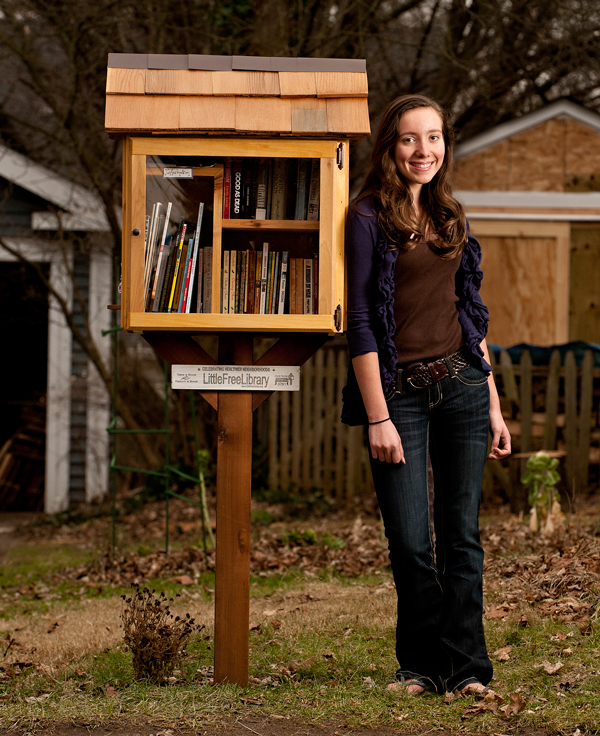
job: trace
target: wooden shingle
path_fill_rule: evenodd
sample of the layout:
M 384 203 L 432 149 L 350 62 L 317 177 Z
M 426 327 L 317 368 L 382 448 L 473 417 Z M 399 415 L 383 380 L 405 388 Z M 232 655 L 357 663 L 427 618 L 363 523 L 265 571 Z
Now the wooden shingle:
M 365 99 L 361 98 L 338 98 L 338 99 L 326 99 L 327 108 L 328 133 L 349 134 L 357 134 L 370 135 L 370 127 L 368 107 Z
M 280 92 L 279 83 L 279 73 L 254 71 L 240 71 L 222 72 L 218 71 L 213 73 L 213 94 L 216 96 L 222 95 L 233 96 L 279 96 Z
M 234 97 L 223 97 L 219 98 L 207 97 L 181 96 L 180 101 L 180 112 L 179 129 L 184 130 L 218 130 L 231 131 L 235 130 L 236 116 L 236 102 Z
M 107 77 L 106 94 L 145 94 L 145 84 L 147 69 L 131 68 L 107 68 Z
M 363 74 L 340 72 L 315 72 L 317 96 L 326 98 L 339 97 L 368 97 L 368 89 L 367 74 Z
M 176 96 L 158 96 L 108 95 L 106 101 L 106 120 L 105 125 L 108 130 L 122 131 L 126 130 L 137 131 L 176 131 L 179 127 L 179 104 L 180 98 Z
M 279 72 L 280 93 L 281 97 L 316 97 L 317 93 L 316 80 L 314 72 Z
M 327 104 L 326 100 L 314 98 L 300 98 L 291 100 L 291 119 L 292 133 L 320 133 L 324 134 L 328 132 L 327 115 Z
M 278 132 L 291 133 L 291 101 L 279 98 L 262 98 L 238 97 L 235 101 L 236 105 L 235 120 L 235 129 L 240 132 Z
M 148 69 L 146 73 L 145 94 L 166 95 L 213 95 L 213 72 L 207 71 L 167 70 L 160 70 Z

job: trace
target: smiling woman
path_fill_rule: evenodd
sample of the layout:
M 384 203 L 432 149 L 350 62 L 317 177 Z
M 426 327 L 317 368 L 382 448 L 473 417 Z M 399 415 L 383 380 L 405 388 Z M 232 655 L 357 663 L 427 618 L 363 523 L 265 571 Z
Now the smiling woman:
M 510 438 L 503 419 L 486 348 L 488 312 L 479 295 L 481 249 L 471 234 L 461 205 L 453 196 L 449 181 L 452 164 L 452 131 L 444 112 L 433 99 L 409 94 L 392 101 L 384 113 L 373 151 L 373 166 L 357 199 L 350 205 L 346 233 L 348 276 L 348 338 L 352 363 L 344 396 L 343 420 L 350 424 L 367 424 L 374 483 L 384 522 L 398 598 L 396 653 L 400 667 L 390 690 L 401 688 L 416 696 L 426 690 L 483 691 L 493 676 L 482 625 L 482 584 L 483 552 L 479 540 L 478 517 L 482 477 L 490 429 L 492 434 L 490 459 L 510 454 Z M 431 525 L 428 491 L 428 456 L 434 472 L 434 519 Z

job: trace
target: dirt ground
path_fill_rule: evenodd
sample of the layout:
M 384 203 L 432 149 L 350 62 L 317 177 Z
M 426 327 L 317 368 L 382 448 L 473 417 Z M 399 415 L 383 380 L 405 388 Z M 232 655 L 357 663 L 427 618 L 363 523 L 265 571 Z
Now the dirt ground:
M 291 719 L 284 722 L 272 719 L 243 720 L 245 721 L 224 722 L 196 730 L 165 728 L 157 723 L 106 723 L 101 726 L 85 723 L 52 723 L 45 722 L 42 727 L 30 726 L 26 728 L 0 729 L 0 736 L 98 736 L 248 736 L 252 734 L 256 736 L 425 736 L 427 732 L 423 733 L 412 731 L 403 732 L 395 728 L 361 729 L 353 730 L 337 724 L 323 725 L 304 724 Z M 549 736 L 549 731 L 510 729 L 510 736 Z M 435 730 L 435 736 L 453 736 L 449 732 Z M 469 732 L 461 732 L 461 736 L 470 736 Z M 505 734 L 495 734 L 495 736 L 505 736 Z

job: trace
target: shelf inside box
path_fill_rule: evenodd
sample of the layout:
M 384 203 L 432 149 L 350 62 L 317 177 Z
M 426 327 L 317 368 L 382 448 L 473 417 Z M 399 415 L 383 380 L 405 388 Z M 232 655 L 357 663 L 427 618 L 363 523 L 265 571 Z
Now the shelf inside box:
M 332 314 L 320 315 L 309 314 L 303 315 L 288 315 L 214 314 L 179 314 L 132 312 L 129 316 L 128 330 L 172 330 L 210 332 L 214 330 L 221 331 L 285 332 L 326 332 L 337 333 L 334 323 L 334 318 Z
M 254 230 L 258 229 L 267 230 L 310 231 L 319 231 L 319 221 L 297 220 L 266 220 L 244 219 L 223 219 L 221 222 L 223 229 L 238 230 Z

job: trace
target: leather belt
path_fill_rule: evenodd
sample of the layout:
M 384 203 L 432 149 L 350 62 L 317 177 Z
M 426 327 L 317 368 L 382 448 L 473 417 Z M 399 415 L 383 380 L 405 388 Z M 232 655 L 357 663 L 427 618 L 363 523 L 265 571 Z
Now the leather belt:
M 429 363 L 419 362 L 412 363 L 401 369 L 398 369 L 398 379 L 395 383 L 394 390 L 396 390 L 399 382 L 402 386 L 408 384 L 414 388 L 423 389 L 428 387 L 438 382 L 448 375 L 452 377 L 471 363 L 467 358 L 468 353 L 466 348 L 463 347 L 451 355 Z

